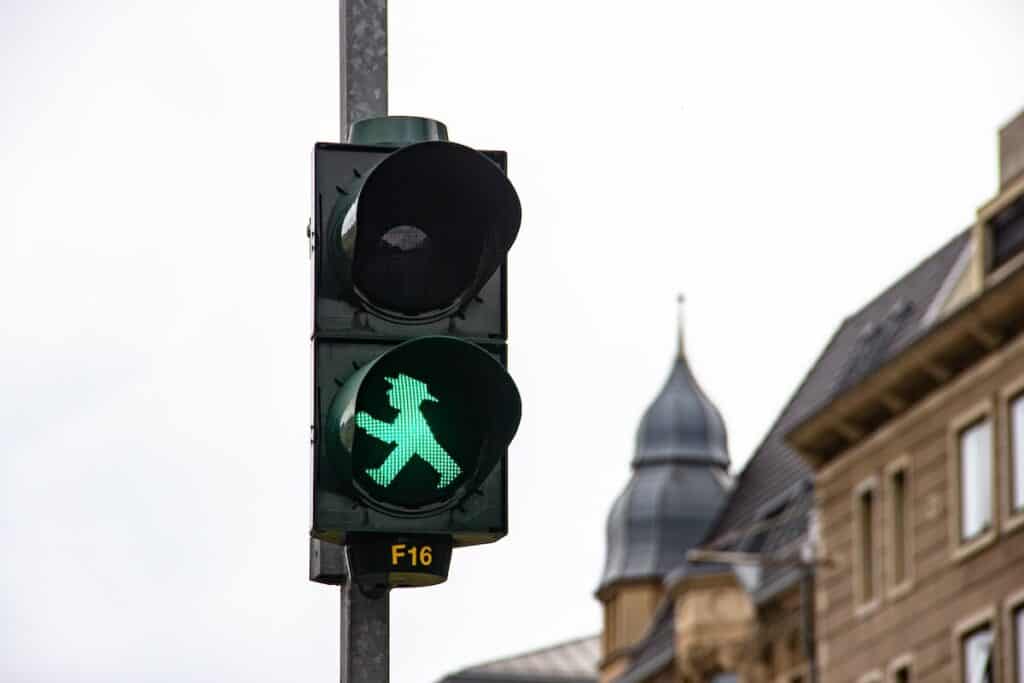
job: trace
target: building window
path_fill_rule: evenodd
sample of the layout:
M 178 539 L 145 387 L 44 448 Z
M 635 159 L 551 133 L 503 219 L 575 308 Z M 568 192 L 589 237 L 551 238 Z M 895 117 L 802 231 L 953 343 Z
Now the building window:
M 857 545 L 856 549 L 857 569 L 855 576 L 858 582 L 859 602 L 864 603 L 871 603 L 876 597 L 874 524 L 875 502 L 875 489 L 869 484 L 861 488 L 856 496 L 854 518 L 856 526 L 855 541 Z
M 1014 646 L 1013 658 L 1016 678 L 1015 679 L 1016 683 L 1024 683 L 1024 603 L 1015 609 L 1012 616 L 1013 628 L 1013 635 L 1012 635 Z
M 748 537 L 743 544 L 742 548 L 743 552 L 754 554 L 758 554 L 762 552 L 769 535 L 778 535 L 777 525 L 780 520 L 781 514 L 785 508 L 786 503 L 784 502 L 775 506 L 762 514 L 759 515 L 756 521 L 757 531 Z
M 891 466 L 888 474 L 889 536 L 891 580 L 891 587 L 900 587 L 910 579 L 911 543 L 911 503 L 908 478 L 908 467 L 905 460 Z
M 1011 511 L 1016 512 L 1024 512 L 1024 394 L 1018 394 L 1010 403 L 1009 417 L 1010 427 L 1010 451 Z
M 986 418 L 973 424 L 959 432 L 960 502 L 960 536 L 963 541 L 971 540 L 979 536 L 992 527 L 993 475 L 992 433 L 990 420 Z
M 765 643 L 762 647 L 760 658 L 765 675 L 769 678 L 774 678 L 775 673 L 774 650 L 771 643 Z
M 913 657 L 911 653 L 907 653 L 892 660 L 889 665 L 888 670 L 887 683 L 911 683 L 912 675 Z
M 791 662 L 797 662 L 801 660 L 803 654 L 801 646 L 802 644 L 802 632 L 798 629 L 791 630 L 787 639 L 787 645 L 789 660 Z
M 1024 199 L 1019 199 L 992 219 L 990 226 L 991 233 L 992 263 L 993 270 L 1005 263 L 1024 249 Z
M 990 625 L 985 625 L 966 634 L 961 640 L 961 653 L 963 669 L 963 683 L 993 683 L 993 667 L 992 656 L 994 636 Z

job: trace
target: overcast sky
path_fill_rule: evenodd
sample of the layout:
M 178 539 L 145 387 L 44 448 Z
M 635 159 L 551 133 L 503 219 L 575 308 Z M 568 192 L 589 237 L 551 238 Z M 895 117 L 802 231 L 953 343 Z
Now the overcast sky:
M 976 208 L 996 191 L 996 129 L 1024 106 L 1024 4 L 1016 0 L 629 2 L 393 0 L 390 7 L 391 112 L 437 117 L 459 143 L 507 150 L 525 218 L 511 257 L 511 369 L 523 397 L 523 422 L 510 453 L 510 535 L 498 544 L 456 551 L 446 585 L 392 594 L 392 681 L 425 683 L 471 663 L 599 631 L 601 615 L 593 594 L 603 561 L 605 514 L 628 479 L 635 425 L 667 375 L 675 341 L 675 294 L 687 293 L 687 343 L 694 371 L 727 420 L 734 470 L 742 466 L 839 321 L 971 222 Z M 338 590 L 306 581 L 309 507 L 309 267 L 306 241 L 312 144 L 338 140 L 337 2 L 36 2 L 0 1 L 0 626 L 0 679 L 7 681 L 329 681 L 338 678 Z

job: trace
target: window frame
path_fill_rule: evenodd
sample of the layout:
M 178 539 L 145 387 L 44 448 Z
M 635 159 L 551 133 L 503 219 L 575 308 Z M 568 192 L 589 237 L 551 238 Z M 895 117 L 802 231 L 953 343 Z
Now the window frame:
M 884 482 L 885 490 L 885 563 L 888 579 L 886 583 L 887 595 L 891 598 L 900 597 L 912 589 L 914 582 L 914 526 L 915 518 L 914 511 L 913 484 L 911 474 L 911 455 L 905 454 L 898 457 L 886 465 Z M 896 513 L 895 478 L 902 473 L 903 479 L 904 508 L 903 513 L 903 535 L 904 575 L 900 581 L 896 582 L 896 544 L 902 539 L 897 539 L 897 531 L 895 523 Z
M 1014 180 L 996 197 L 978 210 L 978 219 L 972 229 L 975 239 L 981 246 L 976 257 L 979 269 L 982 273 L 983 285 L 989 287 L 1005 279 L 1024 264 L 1024 251 L 1017 253 L 998 266 L 994 265 L 994 221 L 1020 199 L 1024 185 L 1024 175 Z
M 913 683 L 914 678 L 913 673 L 914 669 L 913 654 L 908 652 L 894 658 L 887 667 L 887 679 L 888 683 L 898 683 L 899 680 L 897 675 L 900 671 L 904 670 L 908 671 L 908 683 Z
M 1011 624 L 1010 637 L 1006 639 L 1011 646 L 1011 667 L 1013 667 L 1013 672 L 1011 676 L 1015 673 L 1017 681 L 1024 680 L 1024 604 L 1019 604 L 1010 612 Z
M 1015 248 L 1009 250 L 1002 260 L 997 262 L 997 234 L 1011 226 L 1019 229 L 1024 223 L 1024 195 L 1008 196 L 1007 201 L 989 216 L 985 221 L 986 237 L 988 241 L 986 271 L 993 273 L 1000 273 L 1014 268 L 1005 268 L 1009 264 L 1019 265 L 1024 251 L 1024 245 L 1018 236 L 1018 243 Z
M 880 487 L 877 475 L 872 475 L 862 480 L 853 490 L 851 494 L 853 554 L 854 562 L 852 571 L 854 603 L 854 612 L 856 616 L 863 616 L 877 609 L 881 603 L 883 593 L 882 574 L 882 563 L 879 551 L 883 536 L 879 536 L 880 498 Z M 865 565 L 864 548 L 861 520 L 861 502 L 864 496 L 871 493 L 872 505 L 869 523 L 873 550 L 871 564 L 872 595 L 868 600 L 865 595 L 864 569 Z
M 996 418 L 993 399 L 989 397 L 979 402 L 957 416 L 951 421 L 947 433 L 948 471 L 949 528 L 951 543 L 951 558 L 956 561 L 966 559 L 992 544 L 995 539 L 998 525 L 999 493 L 997 488 L 999 459 L 996 454 L 1000 450 L 999 443 L 1000 425 Z M 962 499 L 963 491 L 960 439 L 961 434 L 979 422 L 989 422 L 990 436 L 990 480 L 989 484 L 990 522 L 987 529 L 972 537 L 965 539 L 962 535 Z
M 999 623 L 995 606 L 989 606 L 975 613 L 956 623 L 953 628 L 951 641 L 953 650 L 953 658 L 956 668 L 956 680 L 965 683 L 966 665 L 964 650 L 967 638 L 986 627 L 992 632 L 992 647 L 990 651 L 990 658 L 995 658 L 1000 646 L 1001 636 Z M 998 670 L 998 659 L 992 662 L 993 682 L 1001 681 L 1002 672 Z
M 999 440 L 1000 451 L 1006 456 L 1000 456 L 1000 478 L 1004 481 L 1001 492 L 1004 502 L 1000 507 L 1003 514 L 1001 526 L 1003 531 L 1008 532 L 1024 526 L 1024 505 L 1018 508 L 1014 506 L 1016 467 L 1017 456 L 1014 451 L 1012 434 L 1013 426 L 1012 406 L 1018 400 L 1024 401 L 1024 377 L 1020 377 L 1014 382 L 1006 386 L 1000 393 L 1000 415 L 1002 426 L 1000 427 Z M 1019 456 L 1020 466 L 1024 468 L 1024 451 Z
M 1007 636 L 1003 638 L 1005 642 L 1004 659 L 1005 680 L 1011 683 L 1018 681 L 1024 681 L 1024 632 L 1024 586 L 1007 597 L 1004 606 L 1004 632 Z M 1022 619 L 1021 628 L 1018 629 L 1016 620 L 1018 613 Z M 1018 653 L 1017 644 L 1022 644 L 1022 651 Z

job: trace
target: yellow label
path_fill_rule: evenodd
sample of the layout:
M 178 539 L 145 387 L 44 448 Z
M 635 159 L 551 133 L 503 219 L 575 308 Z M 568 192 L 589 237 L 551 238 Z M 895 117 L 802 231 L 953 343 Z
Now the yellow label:
M 391 566 L 407 565 L 412 567 L 416 567 L 420 566 L 427 567 L 431 565 L 433 560 L 433 549 L 430 545 L 412 546 L 408 546 L 405 544 L 391 544 Z

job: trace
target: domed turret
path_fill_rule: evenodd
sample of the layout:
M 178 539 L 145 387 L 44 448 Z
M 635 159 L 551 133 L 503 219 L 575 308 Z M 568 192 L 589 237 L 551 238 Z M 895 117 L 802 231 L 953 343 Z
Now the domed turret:
M 720 413 L 699 386 L 687 362 L 683 340 L 682 311 L 680 296 L 679 347 L 666 383 L 643 417 L 638 428 L 630 481 L 613 505 L 608 517 L 606 561 L 598 590 L 599 595 L 620 581 L 658 580 L 685 563 L 686 552 L 700 542 L 725 500 L 730 482 L 727 472 L 729 460 L 725 425 Z
M 636 467 L 668 462 L 718 465 L 728 469 L 729 463 L 726 429 L 721 414 L 699 386 L 686 360 L 682 330 L 682 313 L 680 309 L 680 334 L 678 351 L 668 378 L 660 393 L 644 414 L 637 431 L 635 453 L 632 465 Z

